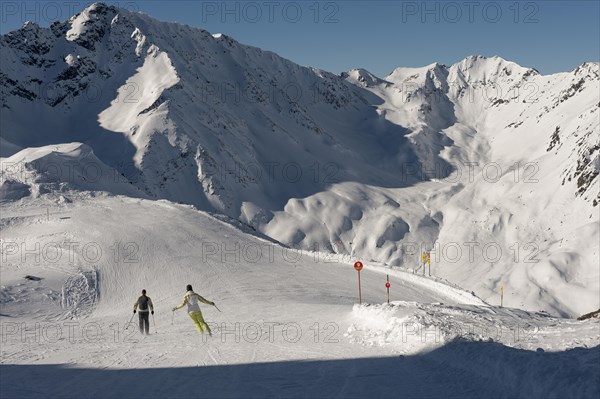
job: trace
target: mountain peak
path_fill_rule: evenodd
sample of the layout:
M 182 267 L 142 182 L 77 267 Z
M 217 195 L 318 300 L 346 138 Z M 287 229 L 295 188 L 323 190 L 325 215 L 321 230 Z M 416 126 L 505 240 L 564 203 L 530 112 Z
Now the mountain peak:
M 102 14 L 107 12 L 108 11 L 115 11 L 118 9 L 114 6 L 110 6 L 105 3 L 101 2 L 95 2 L 90 5 L 82 10 L 82 13 L 91 14 Z
M 489 57 L 481 55 L 471 55 L 456 63 L 450 67 L 451 73 L 455 73 L 460 77 L 472 82 L 479 81 L 497 80 L 499 78 L 506 78 L 510 79 L 514 76 L 538 74 L 534 69 L 523 67 L 514 62 L 505 60 L 505 59 L 496 55 Z
M 573 70 L 574 75 L 585 75 L 598 79 L 600 75 L 600 63 L 598 62 L 585 62 Z
M 486 64 L 490 65 L 495 64 L 513 64 L 518 65 L 513 62 L 507 60 L 497 55 L 491 56 L 493 57 L 489 57 L 482 55 L 469 55 L 462 60 L 453 65 L 464 65 L 471 66 L 477 64 Z
M 356 68 L 341 74 L 341 77 L 355 84 L 360 85 L 366 87 L 370 87 L 381 84 L 389 84 L 385 80 L 381 79 L 373 74 L 367 70 L 362 68 Z
M 103 3 L 94 3 L 78 14 L 70 18 L 68 22 L 72 27 L 66 33 L 66 39 L 70 41 L 74 41 L 93 51 L 95 41 L 104 35 L 107 26 L 117 14 L 117 9 L 112 6 L 108 6 Z
M 22 26 L 22 29 L 25 30 L 39 30 L 40 28 L 40 27 L 36 22 L 30 21 L 25 21 Z
M 442 81 L 447 74 L 448 73 L 446 65 L 436 62 L 422 67 L 397 67 L 394 71 L 384 78 L 387 81 L 392 82 L 397 84 L 405 82 L 422 83 L 428 80 Z

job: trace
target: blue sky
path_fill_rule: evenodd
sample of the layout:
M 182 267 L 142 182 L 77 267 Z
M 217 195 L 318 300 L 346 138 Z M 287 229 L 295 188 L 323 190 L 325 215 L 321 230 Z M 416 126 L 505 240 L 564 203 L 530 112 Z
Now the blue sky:
M 544 74 L 570 70 L 584 62 L 600 60 L 600 2 L 596 0 L 584 1 L 470 1 L 280 1 L 269 0 L 249 1 L 176 1 L 105 1 L 109 4 L 143 12 L 162 20 L 175 21 L 206 29 L 212 33 L 226 33 L 241 42 L 273 51 L 299 64 L 318 67 L 336 73 L 357 67 L 365 68 L 380 76 L 386 75 L 398 66 L 421 66 L 436 62 L 451 64 L 471 54 L 496 55 L 539 70 Z M 66 0 L 46 2 L 2 1 L 0 8 L 1 33 L 20 27 L 24 20 L 33 20 L 46 27 L 53 19 L 64 20 L 90 3 Z

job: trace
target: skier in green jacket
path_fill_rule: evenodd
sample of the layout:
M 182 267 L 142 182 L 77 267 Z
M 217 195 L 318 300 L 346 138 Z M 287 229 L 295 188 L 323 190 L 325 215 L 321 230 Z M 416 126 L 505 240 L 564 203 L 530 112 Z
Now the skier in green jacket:
M 187 305 L 188 314 L 194 323 L 196 328 L 201 335 L 205 332 L 212 336 L 211 330 L 204 320 L 199 306 L 198 301 L 210 305 L 215 306 L 215 303 L 207 300 L 198 294 L 194 292 L 191 285 L 187 285 L 186 289 L 187 291 L 185 295 L 181 304 L 176 307 L 172 309 L 173 312 Z

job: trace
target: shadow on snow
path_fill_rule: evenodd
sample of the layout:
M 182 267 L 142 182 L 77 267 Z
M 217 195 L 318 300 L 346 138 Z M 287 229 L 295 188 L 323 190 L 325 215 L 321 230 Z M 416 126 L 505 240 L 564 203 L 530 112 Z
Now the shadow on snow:
M 73 368 L 63 365 L 0 365 L 1 398 L 34 397 L 126 397 L 161 398 L 184 397 L 406 397 L 455 397 L 459 398 L 504 397 L 508 398 L 533 397 L 597 397 L 600 392 L 600 346 L 589 349 L 577 348 L 561 352 L 530 351 L 512 348 L 490 342 L 467 342 L 455 341 L 430 352 L 411 356 L 333 360 L 316 360 L 172 368 L 117 369 Z

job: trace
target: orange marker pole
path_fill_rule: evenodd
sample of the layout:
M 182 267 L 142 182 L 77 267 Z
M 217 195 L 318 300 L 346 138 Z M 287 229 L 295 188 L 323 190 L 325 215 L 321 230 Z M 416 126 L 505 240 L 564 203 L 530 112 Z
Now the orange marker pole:
M 362 271 L 363 266 L 362 262 L 358 261 L 354 264 L 355 271 L 356 269 L 358 272 L 358 281 L 359 299 L 359 304 L 362 304 L 361 290 L 360 273 L 361 269 Z

